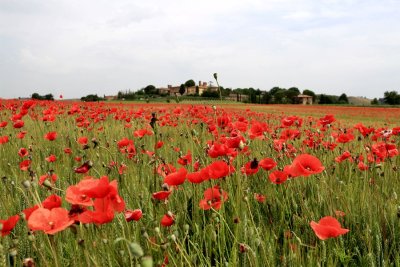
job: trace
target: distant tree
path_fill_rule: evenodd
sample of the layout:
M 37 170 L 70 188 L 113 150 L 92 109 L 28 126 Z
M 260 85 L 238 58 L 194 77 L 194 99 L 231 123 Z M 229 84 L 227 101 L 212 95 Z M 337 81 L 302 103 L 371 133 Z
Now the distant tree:
M 53 101 L 54 99 L 53 95 L 51 94 L 47 94 L 43 96 L 37 93 L 33 93 L 31 97 L 32 99 L 41 100 L 48 100 Z
M 187 87 L 192 87 L 196 85 L 194 81 L 195 80 L 189 79 L 191 80 L 186 81 L 184 85 Z
M 54 98 L 52 94 L 46 94 L 44 97 L 45 101 L 46 100 L 54 101 Z
M 221 86 L 220 88 L 221 90 L 222 96 L 229 96 L 231 94 L 232 90 L 231 88 L 225 88 Z
M 265 92 L 262 94 L 261 103 L 266 104 L 270 104 L 272 99 L 272 94 L 271 96 L 270 92 Z
M 215 91 L 212 91 L 208 89 L 204 91 L 201 96 L 203 97 L 214 98 L 219 98 L 219 93 Z
M 376 98 L 375 98 L 371 101 L 371 105 L 378 105 L 379 103 L 378 99 Z
M 186 92 L 186 88 L 184 84 L 181 84 L 179 90 L 180 95 L 182 95 Z
M 349 104 L 349 101 L 347 95 L 344 93 L 340 95 L 338 99 L 338 103 L 341 104 Z
M 400 104 L 400 96 L 397 91 L 387 91 L 385 92 L 384 93 L 384 102 L 387 104 L 392 105 L 396 105 Z
M 157 91 L 155 86 L 153 85 L 149 85 L 145 87 L 144 90 L 145 94 L 149 95 L 153 94 L 157 94 Z
M 95 94 L 90 94 L 84 97 L 81 97 L 81 101 L 90 102 L 92 102 L 104 100 L 104 99 L 100 97 L 97 94 L 93 95 Z
M 334 102 L 332 98 L 331 97 L 324 94 L 321 94 L 319 98 L 319 104 L 334 104 Z
M 273 98 L 273 103 L 276 104 L 286 104 L 287 102 L 286 93 L 286 89 L 282 88 L 278 88 L 276 91 L 274 87 L 273 89 L 270 90 L 270 93 L 273 92 L 272 94 Z
M 199 86 L 197 86 L 195 87 L 196 93 L 197 97 L 198 96 L 200 92 L 199 90 Z
M 287 99 L 288 103 L 295 104 L 297 101 L 297 97 L 300 93 L 299 89 L 296 87 L 292 87 L 288 89 L 287 89 L 285 93 L 285 95 Z
M 42 96 L 37 93 L 33 93 L 31 97 L 32 99 L 41 100 L 43 99 Z

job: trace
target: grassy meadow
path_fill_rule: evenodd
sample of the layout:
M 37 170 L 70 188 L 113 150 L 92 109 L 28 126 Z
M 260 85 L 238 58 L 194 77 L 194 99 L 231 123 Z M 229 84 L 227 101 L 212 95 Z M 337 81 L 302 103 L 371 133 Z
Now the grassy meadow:
M 335 266 L 400 266 L 400 159 L 398 149 L 400 142 L 400 109 L 282 105 L 248 105 L 212 103 L 208 104 L 166 104 L 92 103 L 1 100 L 0 112 L 0 218 L 2 234 L 0 244 L 0 266 Z M 317 223 L 326 216 L 334 217 L 346 233 L 341 233 L 336 225 L 319 226 L 315 232 L 311 226 L 312 221 Z

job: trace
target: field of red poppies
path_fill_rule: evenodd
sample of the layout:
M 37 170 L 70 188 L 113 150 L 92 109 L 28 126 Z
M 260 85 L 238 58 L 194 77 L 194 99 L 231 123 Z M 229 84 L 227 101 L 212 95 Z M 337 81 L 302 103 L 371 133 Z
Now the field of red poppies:
M 400 265 L 400 202 L 397 195 L 400 190 L 400 160 L 398 148 L 400 143 L 400 108 L 383 109 L 307 106 L 257 106 L 213 104 L 133 104 L 0 100 L 0 192 L 1 266 L 295 266 L 340 265 L 363 266 Z

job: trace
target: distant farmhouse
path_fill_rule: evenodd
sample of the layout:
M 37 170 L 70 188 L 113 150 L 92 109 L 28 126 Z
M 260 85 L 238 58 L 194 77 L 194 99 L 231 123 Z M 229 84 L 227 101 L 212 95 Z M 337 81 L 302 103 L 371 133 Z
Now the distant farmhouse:
M 297 97 L 302 104 L 305 105 L 312 105 L 313 103 L 313 97 L 308 95 L 301 94 L 300 93 Z
M 198 85 L 189 87 L 187 87 L 183 95 L 197 95 L 201 96 L 205 91 L 218 92 L 218 87 L 216 86 L 212 86 L 206 82 L 199 81 Z M 172 96 L 180 94 L 180 86 L 175 86 L 169 85 L 165 88 L 162 87 L 157 89 L 160 96 L 161 95 L 168 95 Z

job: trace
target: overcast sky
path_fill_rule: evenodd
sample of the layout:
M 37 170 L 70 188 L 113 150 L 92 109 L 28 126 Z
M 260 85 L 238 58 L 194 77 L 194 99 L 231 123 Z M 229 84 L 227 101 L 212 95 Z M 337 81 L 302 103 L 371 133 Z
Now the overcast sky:
M 92 93 L 111 95 L 126 89 L 137 90 L 151 83 L 158 87 L 164 87 L 168 84 L 178 85 L 189 79 L 208 81 L 213 80 L 213 73 L 217 72 L 220 84 L 225 87 L 251 87 L 268 90 L 275 86 L 287 88 L 295 86 L 301 90 L 310 89 L 317 93 L 336 94 L 345 93 L 349 96 L 381 97 L 386 90 L 400 90 L 400 0 L 392 0 L 216 0 L 189 1 L 184 0 L 153 1 L 119 0 L 0 0 L 0 98 L 10 98 L 28 96 L 35 92 L 42 94 L 51 93 L 56 96 L 63 94 L 65 98 L 79 97 Z

